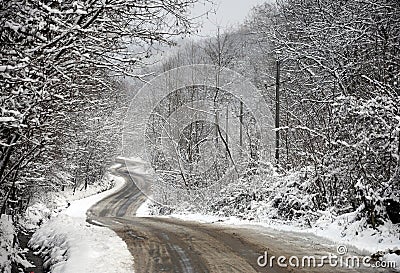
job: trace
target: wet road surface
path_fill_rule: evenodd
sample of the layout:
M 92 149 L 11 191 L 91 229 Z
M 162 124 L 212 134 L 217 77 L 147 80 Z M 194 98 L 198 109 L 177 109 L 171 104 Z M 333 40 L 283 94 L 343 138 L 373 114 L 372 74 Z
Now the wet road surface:
M 320 257 L 329 253 L 336 254 L 336 245 L 314 236 L 306 234 L 278 231 L 263 227 L 249 226 L 231 226 L 219 224 L 205 224 L 169 218 L 151 217 L 135 217 L 136 211 L 146 199 L 135 183 L 143 183 L 147 177 L 139 172 L 135 174 L 133 162 L 128 172 L 126 164 L 114 169 L 115 174 L 121 176 L 125 179 L 125 185 L 120 191 L 109 196 L 92 207 L 88 212 L 88 222 L 93 224 L 102 225 L 112 229 L 125 241 L 134 259 L 135 273 L 159 273 L 163 272 L 186 273 L 201 273 L 205 272 L 232 273 L 239 272 L 243 273 L 262 272 L 274 273 L 295 272 L 392 272 L 388 270 L 369 269 L 364 267 L 356 269 L 329 266 L 300 268 L 296 267 L 281 267 L 273 260 L 272 266 L 259 267 L 256 260 L 267 251 L 269 259 L 273 256 L 277 257 L 282 255 L 288 258 L 294 255 L 300 257 L 314 255 Z M 350 250 L 349 255 L 360 255 Z M 259 261 L 264 263 L 264 258 Z

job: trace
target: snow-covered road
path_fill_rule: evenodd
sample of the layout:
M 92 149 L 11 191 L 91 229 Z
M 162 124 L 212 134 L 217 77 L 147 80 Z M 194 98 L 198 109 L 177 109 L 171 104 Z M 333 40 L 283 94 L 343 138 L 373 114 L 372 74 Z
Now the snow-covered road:
M 236 226 L 214 223 L 203 223 L 187 221 L 172 218 L 150 217 L 136 217 L 136 211 L 146 199 L 134 183 L 143 183 L 147 178 L 143 172 L 134 172 L 136 166 L 131 162 L 129 174 L 126 167 L 117 168 L 116 173 L 126 180 L 125 186 L 119 191 L 102 200 L 88 210 L 88 223 L 109 227 L 123 239 L 134 258 L 135 272 L 230 272 L 351 272 L 391 272 L 387 270 L 370 269 L 364 267 L 351 269 L 344 267 L 333 267 L 326 265 L 322 267 L 314 267 L 310 266 L 303 268 L 294 267 L 288 268 L 278 266 L 276 257 L 272 262 L 272 266 L 259 266 L 258 262 L 264 263 L 264 259 L 259 257 L 267 251 L 269 256 L 300 257 L 314 255 L 317 259 L 330 253 L 336 254 L 337 246 L 333 243 L 312 235 L 291 232 L 279 231 L 263 227 L 247 226 Z M 362 256 L 355 250 L 349 249 L 348 254 Z

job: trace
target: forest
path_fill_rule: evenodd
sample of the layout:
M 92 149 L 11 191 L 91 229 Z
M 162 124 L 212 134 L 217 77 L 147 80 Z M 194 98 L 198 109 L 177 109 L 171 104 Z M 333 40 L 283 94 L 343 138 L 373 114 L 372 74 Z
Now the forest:
M 224 135 L 218 135 L 218 127 L 222 127 L 228 117 L 228 107 L 236 118 L 242 116 L 240 105 L 234 97 L 204 88 L 201 99 L 208 99 L 221 104 L 215 115 L 222 115 L 211 127 L 200 122 L 191 124 L 190 128 L 184 128 L 181 143 L 176 143 L 186 167 L 184 172 L 194 184 L 188 185 L 185 181 L 177 182 L 182 175 L 181 167 L 171 167 L 167 159 L 156 153 L 152 153 L 155 167 L 167 183 L 155 192 L 155 200 L 163 205 L 155 205 L 155 213 L 167 214 L 176 211 L 192 211 L 226 216 L 235 215 L 247 219 L 259 218 L 260 210 L 274 210 L 274 212 L 262 212 L 271 217 L 286 220 L 300 221 L 305 225 L 311 225 L 320 217 L 322 210 L 336 216 L 356 212 L 356 219 L 363 219 L 362 226 L 374 229 L 388 221 L 398 225 L 400 221 L 399 189 L 400 185 L 400 135 L 399 43 L 400 39 L 399 18 L 399 3 L 395 1 L 296 1 L 286 0 L 271 4 L 266 3 L 254 8 L 243 25 L 229 30 L 219 30 L 214 37 L 197 41 L 182 42 L 174 54 L 155 67 L 161 73 L 186 65 L 207 64 L 236 71 L 245 77 L 261 91 L 275 119 L 279 120 L 274 129 L 278 140 L 276 147 L 262 151 L 250 137 L 245 144 L 240 162 L 245 167 L 238 170 L 239 179 L 228 186 L 211 186 L 210 181 L 219 180 L 218 169 L 225 171 L 231 166 L 224 143 Z M 156 114 L 164 120 L 179 107 L 194 97 L 199 101 L 199 91 L 187 89 L 175 91 L 172 95 L 161 102 Z M 200 155 L 197 145 L 203 141 L 204 134 L 214 135 L 216 154 L 220 159 L 202 175 L 198 176 Z M 253 136 L 251 117 L 248 113 L 247 118 L 240 120 L 244 131 Z M 266 153 L 273 154 L 269 162 L 264 162 L 259 154 Z M 160 126 L 155 119 L 149 127 L 161 131 Z M 157 137 L 149 131 L 149 138 L 154 140 L 152 144 L 154 149 Z M 187 187 L 197 193 L 186 195 Z M 269 124 L 259 125 L 268 129 Z M 279 114 L 275 111 L 279 102 Z M 175 189 L 175 198 L 170 198 Z M 171 177 L 171 170 L 177 175 Z M 279 89 L 279 101 L 276 94 Z
M 196 0 L 168 1 L 41 1 L 1 1 L 0 6 L 0 83 L 1 92 L 0 143 L 0 190 L 1 214 L 17 215 L 22 213 L 36 193 L 57 192 L 67 187 L 82 190 L 99 180 L 121 149 L 121 123 L 129 96 L 123 80 L 127 77 L 134 78 L 141 82 L 145 76 L 138 71 L 158 45 L 173 45 L 175 37 L 189 33 L 191 24 L 186 15 L 187 8 Z
M 148 130 L 149 146 L 155 148 L 150 159 L 163 178 L 174 183 L 183 177 L 181 189 L 190 193 L 186 198 L 170 198 L 169 188 L 155 189 L 156 209 L 165 213 L 181 209 L 238 216 L 248 219 L 257 217 L 257 204 L 267 203 L 277 211 L 272 217 L 291 220 L 302 219 L 309 225 L 319 217 L 322 210 L 338 215 L 354 212 L 371 228 L 376 228 L 385 222 L 400 223 L 400 90 L 399 86 L 400 60 L 400 2 L 396 0 L 364 0 L 344 1 L 306 0 L 280 0 L 275 4 L 265 3 L 254 8 L 240 27 L 218 31 L 213 38 L 191 40 L 178 38 L 191 32 L 193 25 L 186 11 L 197 0 L 161 1 L 154 0 L 138 1 L 123 0 L 89 1 L 0 1 L 0 86 L 1 90 L 0 145 L 0 197 L 2 214 L 21 214 L 37 192 L 62 191 L 66 186 L 80 191 L 100 179 L 115 157 L 123 153 L 122 141 L 123 123 L 130 101 L 139 88 L 159 74 L 186 65 L 207 64 L 237 72 L 251 82 L 262 94 L 274 117 L 278 117 L 276 94 L 279 90 L 279 122 L 273 132 L 278 138 L 276 149 L 261 152 L 273 154 L 269 163 L 257 155 L 257 131 L 252 127 L 254 119 L 238 100 L 228 94 L 217 96 L 218 88 L 189 87 L 165 98 L 153 112 L 151 125 Z M 184 139 L 179 144 L 179 153 L 185 160 L 184 171 L 171 175 L 172 166 L 166 166 L 164 158 L 158 154 L 156 144 L 160 132 L 150 131 L 158 126 L 161 118 L 191 99 L 200 97 L 222 105 L 242 118 L 238 124 L 246 137 L 242 150 L 241 167 L 236 168 L 237 181 L 216 190 L 204 186 L 219 178 L 219 171 L 225 171 L 232 167 L 229 148 L 217 121 L 213 126 L 198 121 L 183 131 Z M 214 172 L 198 172 L 199 161 L 203 159 L 194 145 L 207 135 L 213 135 L 216 143 L 214 152 L 222 158 L 213 165 Z M 202 186 L 201 201 L 189 192 Z M 173 53 L 159 57 L 162 49 Z

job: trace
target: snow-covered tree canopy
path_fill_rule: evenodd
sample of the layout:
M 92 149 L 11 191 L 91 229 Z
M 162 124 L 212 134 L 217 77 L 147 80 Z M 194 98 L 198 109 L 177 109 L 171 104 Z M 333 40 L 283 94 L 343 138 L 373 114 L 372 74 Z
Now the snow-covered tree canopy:
M 125 102 L 123 88 L 115 79 L 121 76 L 142 77 L 135 72 L 151 54 L 154 44 L 173 44 L 173 37 L 190 32 L 191 22 L 188 18 L 187 9 L 198 0 L 163 1 L 159 0 L 93 0 L 89 1 L 21 0 L 0 2 L 0 87 L 1 91 L 0 144 L 0 194 L 4 197 L 9 185 L 37 181 L 32 179 L 53 173 L 55 169 L 69 168 L 75 178 L 79 178 L 80 172 L 84 172 L 87 181 L 90 169 L 101 174 L 101 168 L 115 154 L 119 142 L 117 124 L 121 119 L 121 108 Z
M 255 9 L 249 21 L 249 29 L 258 36 L 257 42 L 271 44 L 273 57 L 281 61 L 282 103 L 282 153 L 281 166 L 301 168 L 305 165 L 312 165 L 315 172 L 313 191 L 317 193 L 316 203 L 319 208 L 335 207 L 340 211 L 354 210 L 362 204 L 373 226 L 379 223 L 378 218 L 384 215 L 379 212 L 386 199 L 399 201 L 400 167 L 400 140 L 399 136 L 400 104 L 400 92 L 398 79 L 400 72 L 399 46 L 400 32 L 400 5 L 398 1 L 303 1 L 281 0 L 276 7 L 266 4 Z
M 216 38 L 185 45 L 163 64 L 162 69 L 167 70 L 181 65 L 205 62 L 228 67 L 244 75 L 261 90 L 270 105 L 275 105 L 277 60 L 280 64 L 280 122 L 279 169 L 283 172 L 304 171 L 306 182 L 299 193 L 309 196 L 309 203 L 304 205 L 316 211 L 328 209 L 338 214 L 358 210 L 374 228 L 389 217 L 395 222 L 400 222 L 398 211 L 400 207 L 400 92 L 399 86 L 400 66 L 400 1 L 351 1 L 281 0 L 276 5 L 268 3 L 255 7 L 243 26 L 238 29 L 223 33 L 216 33 Z M 292 200 L 299 201 L 289 195 L 282 207 L 292 212 Z M 261 177 L 267 181 L 271 177 Z

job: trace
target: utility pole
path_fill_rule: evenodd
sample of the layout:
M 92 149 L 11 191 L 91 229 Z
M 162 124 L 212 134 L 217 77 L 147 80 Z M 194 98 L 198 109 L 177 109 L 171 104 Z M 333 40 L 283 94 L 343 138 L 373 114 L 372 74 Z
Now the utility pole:
M 226 113 L 226 122 L 225 133 L 226 145 L 229 146 L 228 137 L 228 132 L 229 116 L 229 107 L 227 104 Z M 228 158 L 228 153 L 226 150 L 226 158 Z
M 218 143 L 219 134 L 218 130 L 219 132 L 219 112 L 217 108 L 215 115 L 215 124 L 216 122 L 215 127 L 216 125 L 215 130 L 215 135 L 216 143 Z
M 244 146 L 243 145 L 243 130 L 242 126 L 243 120 L 243 103 L 244 102 L 240 101 L 240 113 L 239 117 L 240 121 L 240 147 Z
M 279 129 L 280 125 L 279 122 L 280 102 L 280 60 L 276 60 L 276 85 L 275 104 L 275 121 L 276 137 L 276 141 L 275 154 L 276 164 L 279 164 L 279 156 L 280 138 L 280 134 Z

